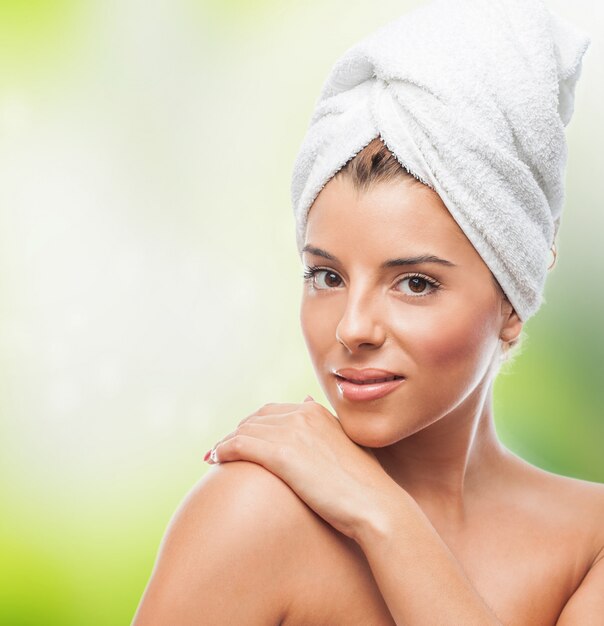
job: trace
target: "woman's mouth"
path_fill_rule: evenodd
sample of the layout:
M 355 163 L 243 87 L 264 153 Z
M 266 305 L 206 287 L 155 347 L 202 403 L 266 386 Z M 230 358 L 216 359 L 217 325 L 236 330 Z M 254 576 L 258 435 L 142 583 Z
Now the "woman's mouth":
M 342 394 L 347 399 L 353 401 L 365 401 L 377 399 L 383 397 L 396 389 L 405 379 L 405 377 L 384 372 L 391 375 L 378 376 L 376 372 L 359 370 L 359 371 L 349 374 L 347 378 L 339 373 L 335 373 L 336 383 Z

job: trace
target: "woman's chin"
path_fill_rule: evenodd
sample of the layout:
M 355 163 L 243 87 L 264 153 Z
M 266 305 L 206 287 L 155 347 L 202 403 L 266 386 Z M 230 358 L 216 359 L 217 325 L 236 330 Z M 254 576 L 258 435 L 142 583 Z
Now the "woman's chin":
M 400 423 L 394 415 L 372 411 L 368 409 L 361 409 L 351 410 L 347 408 L 336 407 L 336 414 L 343 430 L 349 438 L 358 445 L 365 447 L 378 448 L 390 445 L 411 434 L 412 428 L 402 428 Z

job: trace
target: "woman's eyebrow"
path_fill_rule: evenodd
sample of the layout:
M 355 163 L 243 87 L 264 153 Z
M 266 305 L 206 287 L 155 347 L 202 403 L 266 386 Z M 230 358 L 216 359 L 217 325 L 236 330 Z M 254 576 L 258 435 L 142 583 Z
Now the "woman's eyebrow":
M 456 264 L 448 260 L 440 258 L 431 254 L 424 254 L 413 257 L 391 259 L 384 262 L 380 267 L 384 268 L 405 265 L 411 265 L 427 263 L 436 263 L 452 267 L 456 267 Z
M 387 260 L 381 264 L 381 268 L 395 267 L 409 265 L 414 265 L 426 263 L 436 263 L 448 266 L 454 267 L 457 265 L 450 261 L 438 257 L 432 254 L 423 254 L 412 257 L 406 257 L 391 259 Z M 320 248 L 318 248 L 310 244 L 306 244 L 302 250 L 302 252 L 308 252 L 314 255 L 319 256 L 332 261 L 341 262 L 334 255 Z

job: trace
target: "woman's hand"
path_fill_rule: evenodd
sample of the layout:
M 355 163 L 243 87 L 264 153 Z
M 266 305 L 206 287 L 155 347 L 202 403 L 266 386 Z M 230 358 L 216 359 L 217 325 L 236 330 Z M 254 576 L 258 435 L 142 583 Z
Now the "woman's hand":
M 364 513 L 371 511 L 392 490 L 400 488 L 386 473 L 370 450 L 356 444 L 345 434 L 338 419 L 322 405 L 309 397 L 301 404 L 275 403 L 267 404 L 243 420 L 234 431 L 217 443 L 204 459 L 211 463 L 244 460 L 260 464 L 287 483 L 307 505 L 337 530 L 354 539 L 357 531 L 364 521 Z

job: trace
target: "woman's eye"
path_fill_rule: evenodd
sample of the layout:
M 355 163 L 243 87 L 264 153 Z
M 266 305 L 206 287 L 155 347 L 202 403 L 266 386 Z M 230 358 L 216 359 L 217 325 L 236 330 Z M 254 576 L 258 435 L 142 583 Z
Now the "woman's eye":
M 414 297 L 419 297 L 428 295 L 435 291 L 440 287 L 440 283 L 434 279 L 421 275 L 412 275 L 403 278 L 398 281 L 397 285 L 402 292 L 406 295 Z M 326 290 L 337 288 L 342 285 L 342 279 L 337 273 L 331 270 L 314 267 L 310 267 L 305 270 L 304 276 L 305 280 L 310 282 L 315 289 Z
M 398 285 L 401 285 L 401 291 L 407 295 L 414 296 L 422 296 L 427 295 L 438 289 L 438 283 L 435 281 L 426 277 L 418 276 L 408 276 L 399 281 Z
M 318 289 L 329 289 L 338 287 L 341 283 L 341 279 L 338 274 L 330 270 L 312 268 L 305 273 L 305 278 L 311 281 L 314 287 Z

